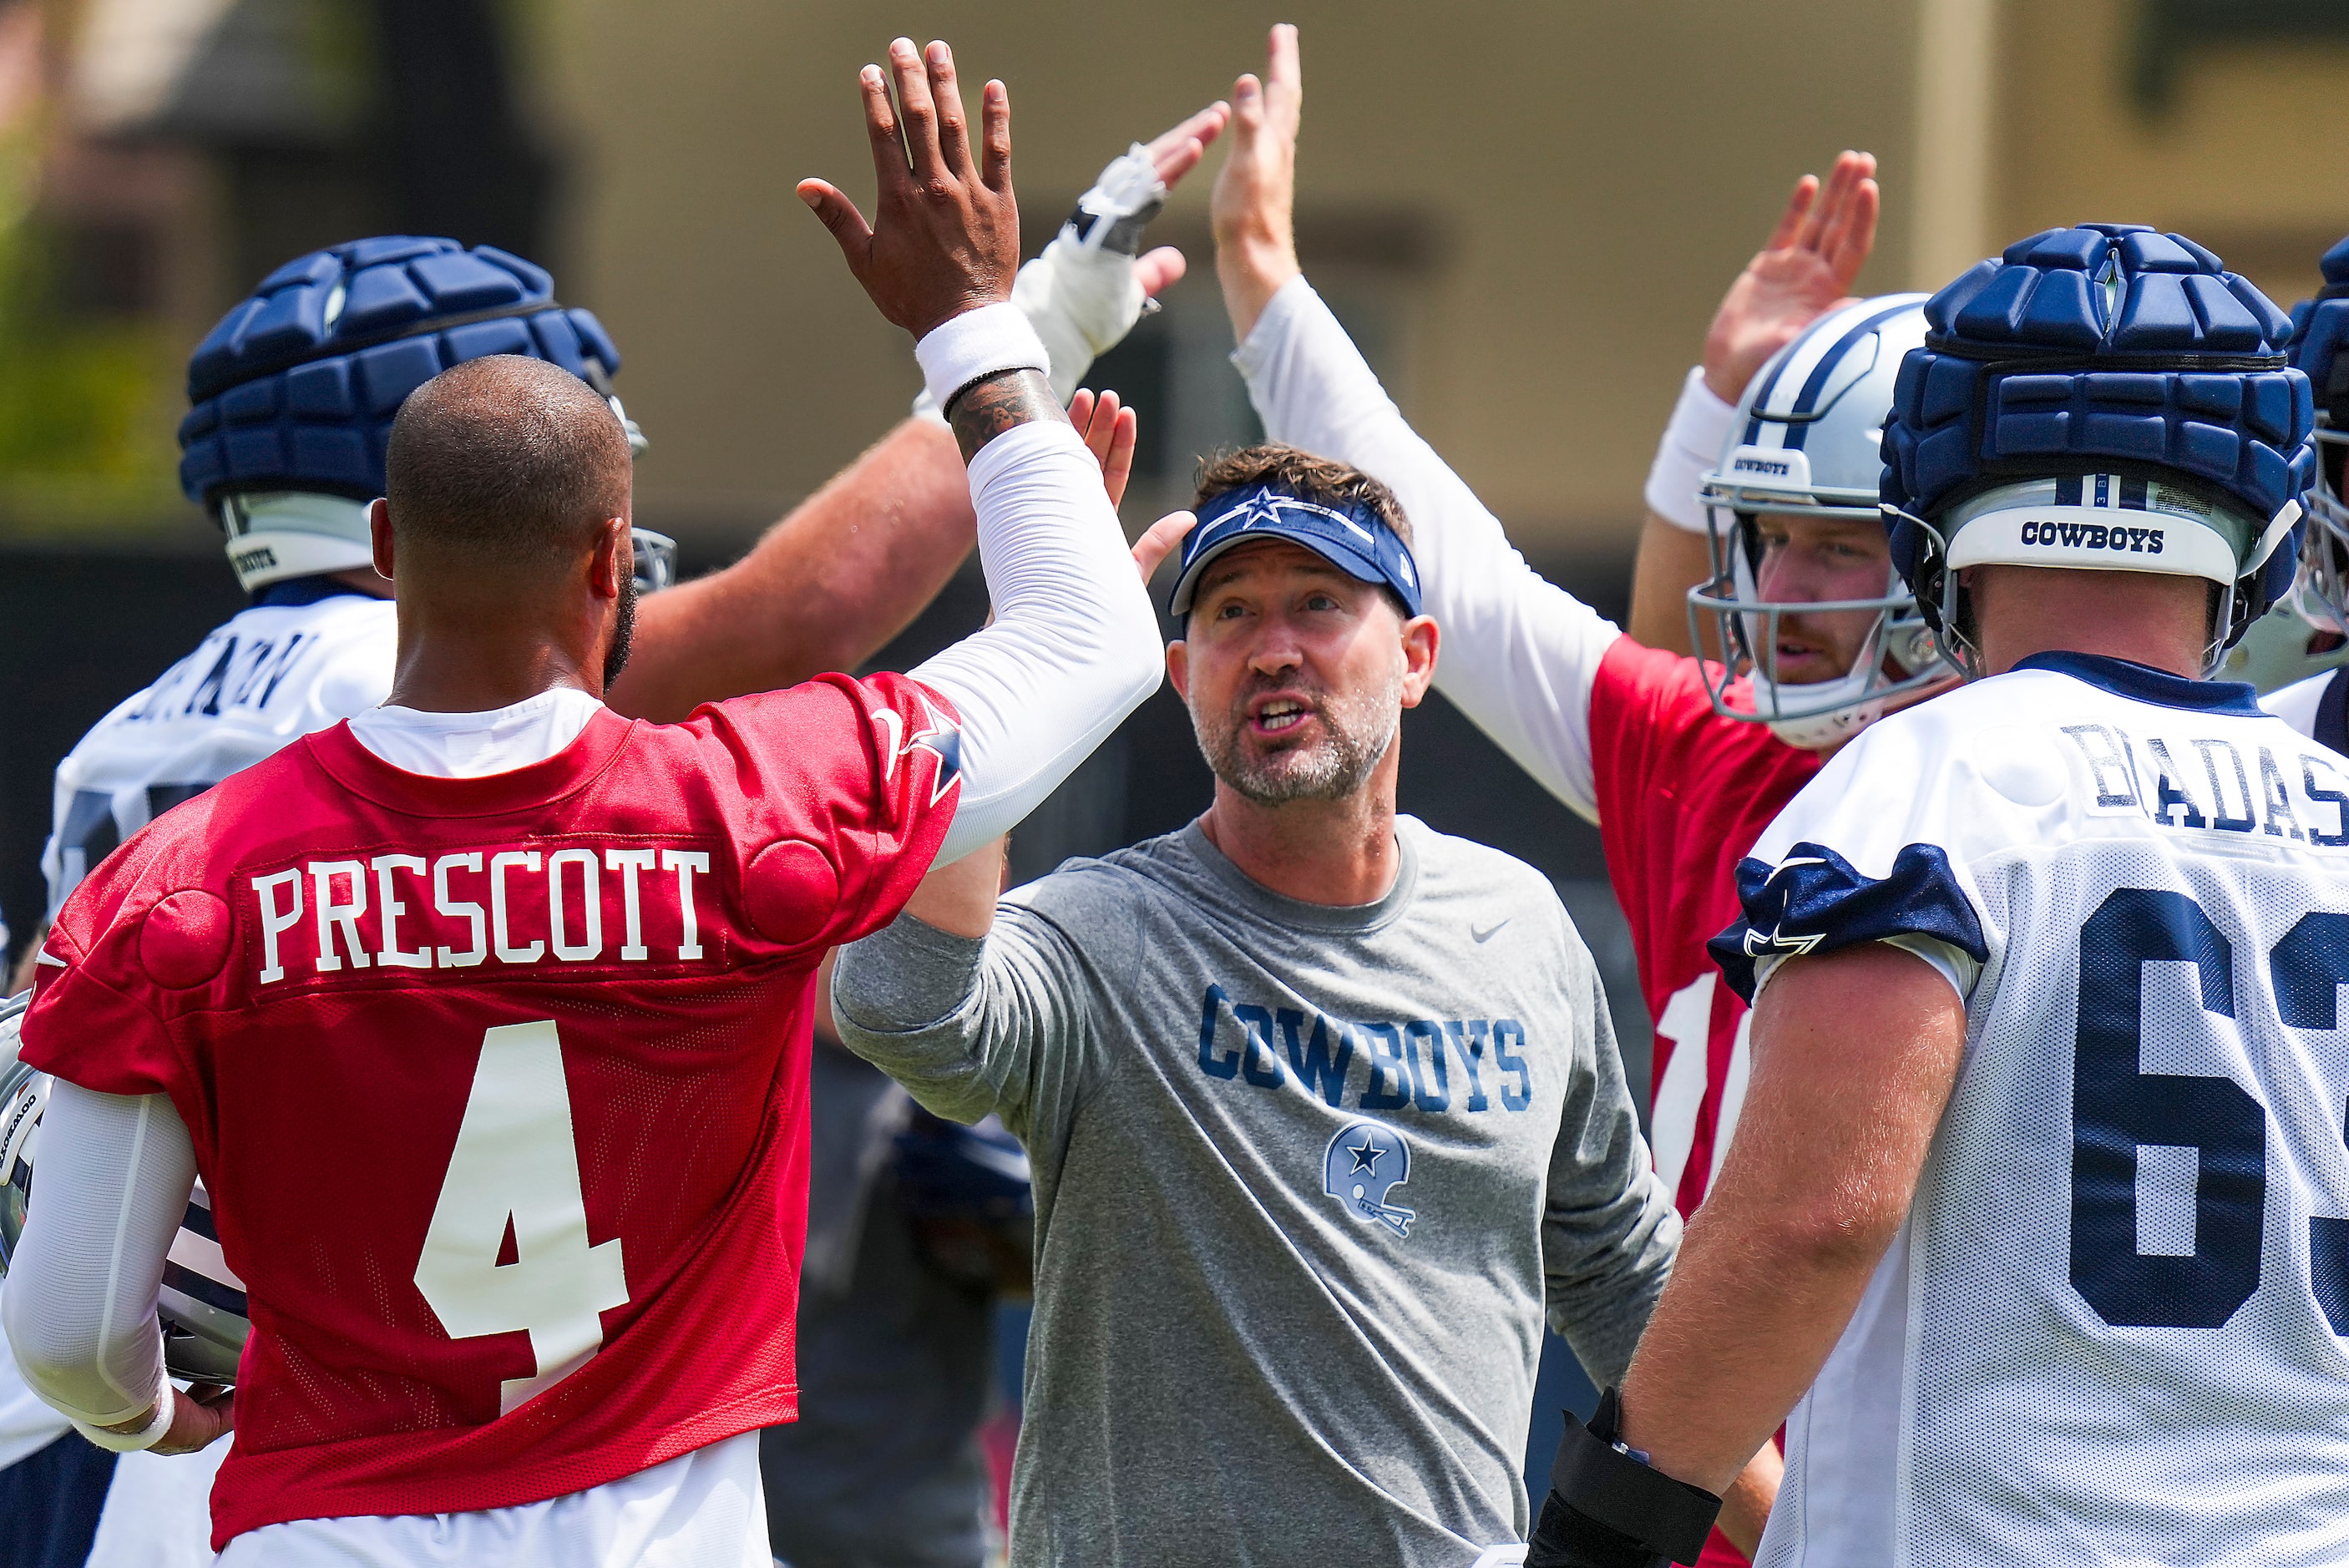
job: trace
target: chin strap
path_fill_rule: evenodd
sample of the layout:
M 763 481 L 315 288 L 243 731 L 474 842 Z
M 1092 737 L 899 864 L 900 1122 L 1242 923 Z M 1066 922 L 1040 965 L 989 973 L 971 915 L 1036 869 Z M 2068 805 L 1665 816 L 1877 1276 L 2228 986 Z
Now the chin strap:
M 1694 1564 L 1721 1509 L 1720 1498 L 1664 1474 L 1619 1439 L 1620 1400 L 1616 1389 L 1609 1388 L 1587 1428 L 1568 1415 L 1550 1477 L 1551 1484 L 1526 1559 L 1527 1568 L 1662 1568 L 1665 1563 Z

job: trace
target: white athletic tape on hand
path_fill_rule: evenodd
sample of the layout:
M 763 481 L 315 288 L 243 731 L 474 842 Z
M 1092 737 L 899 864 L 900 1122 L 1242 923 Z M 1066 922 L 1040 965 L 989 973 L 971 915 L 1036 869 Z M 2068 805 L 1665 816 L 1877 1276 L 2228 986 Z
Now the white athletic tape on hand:
M 1079 198 L 1076 211 L 1063 230 L 1086 248 L 1123 248 L 1128 255 L 1138 252 L 1140 228 L 1163 204 L 1168 191 L 1145 148 L 1138 142 L 1105 167 L 1093 186 Z M 1136 217 L 1142 221 L 1119 232 L 1120 227 Z
M 1712 471 L 1720 460 L 1734 421 L 1735 408 L 1719 398 L 1704 383 L 1702 366 L 1692 367 L 1656 453 L 1645 485 L 1644 497 L 1648 511 L 1673 526 L 1700 535 L 1708 531 L 1707 513 L 1699 498 L 1705 474 Z
M 1007 370 L 1027 368 L 1049 372 L 1050 359 L 1044 344 L 1019 308 L 1007 302 L 982 306 L 950 318 L 924 336 L 915 347 L 917 363 L 924 373 L 926 391 L 941 410 L 949 407 L 956 394 L 979 379 Z
M 1079 243 L 1073 231 L 1064 228 L 1039 256 L 1020 268 L 1011 298 L 1028 318 L 1047 348 L 1050 361 L 1049 376 L 1056 397 L 1065 405 L 1079 387 L 1095 358 L 1123 339 L 1143 311 L 1145 301 L 1130 256 Z

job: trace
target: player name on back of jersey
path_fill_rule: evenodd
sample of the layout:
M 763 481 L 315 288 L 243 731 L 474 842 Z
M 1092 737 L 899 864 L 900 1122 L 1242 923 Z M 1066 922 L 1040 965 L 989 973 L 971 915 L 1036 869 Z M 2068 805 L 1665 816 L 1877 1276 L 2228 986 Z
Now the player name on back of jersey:
M 710 962 L 725 951 L 723 913 L 709 908 L 709 850 L 624 843 L 587 845 L 567 837 L 556 845 L 502 842 L 423 854 L 393 851 L 314 859 L 242 876 L 240 923 L 250 919 L 255 938 L 245 944 L 259 985 L 377 970 Z
M 2190 727 L 2165 735 L 2135 734 L 2110 723 L 2083 722 L 2058 726 L 2085 763 L 2088 787 L 2096 791 L 2085 808 L 2093 814 L 2137 814 L 2163 828 L 2236 834 L 2331 849 L 2349 847 L 2349 761 L 2290 734 L 2278 720 L 2225 723 L 2226 734 L 2195 733 Z

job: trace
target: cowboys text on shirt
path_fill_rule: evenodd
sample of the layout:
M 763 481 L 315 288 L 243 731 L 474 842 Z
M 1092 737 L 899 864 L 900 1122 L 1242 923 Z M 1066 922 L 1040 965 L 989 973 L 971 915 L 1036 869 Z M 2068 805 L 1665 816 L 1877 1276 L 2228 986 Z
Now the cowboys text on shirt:
M 1233 1000 L 1223 985 L 1209 984 L 1203 995 L 1196 1064 L 1206 1077 L 1267 1089 L 1282 1090 L 1291 1080 L 1329 1107 L 1376 1111 L 1526 1110 L 1535 1096 L 1524 1024 L 1515 1018 L 1341 1020 L 1293 1006 Z

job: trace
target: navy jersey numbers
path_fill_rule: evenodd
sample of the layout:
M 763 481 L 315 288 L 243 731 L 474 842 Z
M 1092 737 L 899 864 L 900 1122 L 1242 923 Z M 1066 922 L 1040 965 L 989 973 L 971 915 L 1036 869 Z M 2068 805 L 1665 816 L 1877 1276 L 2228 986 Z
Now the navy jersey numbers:
M 2071 1265 L 2072 1284 L 2109 1325 L 2214 1327 L 2225 1323 L 2258 1286 L 2265 1185 L 2265 1115 L 2257 1100 L 2227 1078 L 2140 1072 L 2141 974 L 2147 963 L 2178 959 L 2193 964 L 2201 1007 L 2222 1017 L 2235 1017 L 2230 947 L 2198 903 L 2178 892 L 2121 888 L 2108 896 L 2083 929 L 2075 1078 Z M 2149 1149 L 2195 1150 L 2193 1244 L 2183 1254 L 2139 1234 L 2139 1175 Z
M 2198 902 L 2181 892 L 2124 888 L 2108 894 L 2083 929 L 2075 1068 L 2069 1275 L 2075 1290 L 2114 1326 L 2214 1328 L 2226 1324 L 2260 1286 L 2265 1205 L 2270 1172 L 2267 1112 L 2251 1092 L 2227 1077 L 2142 1071 L 2144 965 L 2168 960 L 2191 965 L 2192 992 L 2204 1014 L 2239 1021 L 2262 999 L 2236 994 L 2233 945 Z M 2338 1028 L 2337 987 L 2349 981 L 2349 914 L 2315 911 L 2298 920 L 2261 963 L 2281 1024 L 2294 1031 Z M 2349 1219 L 2316 1215 L 2309 1220 L 2311 1281 L 2317 1302 L 2334 1334 L 2349 1334 Z M 2192 1192 L 2190 1218 L 2166 1225 L 2144 1210 L 2145 1180 L 2167 1174 Z

